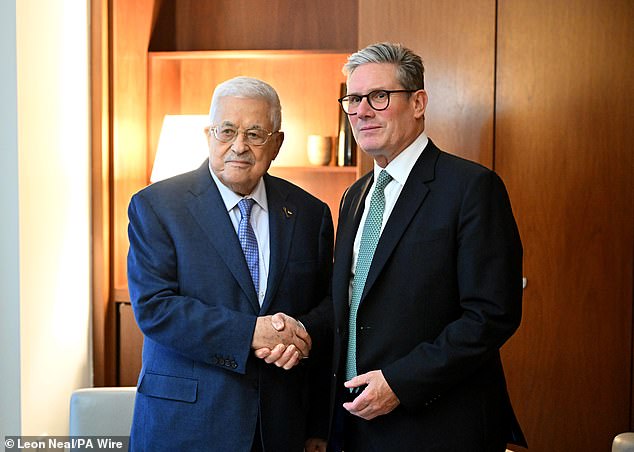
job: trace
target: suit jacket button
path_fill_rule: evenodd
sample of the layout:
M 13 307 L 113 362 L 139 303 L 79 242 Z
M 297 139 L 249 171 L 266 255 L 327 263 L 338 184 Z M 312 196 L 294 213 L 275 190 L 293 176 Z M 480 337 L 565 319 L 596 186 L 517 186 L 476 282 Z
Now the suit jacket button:
M 220 365 L 224 365 L 225 364 L 225 360 L 222 358 L 221 357 L 218 361 L 218 362 Z
M 215 356 L 213 359 L 212 357 L 212 364 L 218 364 L 218 360 Z
M 231 365 L 232 368 L 235 369 L 238 367 L 238 366 L 236 362 L 232 362 Z

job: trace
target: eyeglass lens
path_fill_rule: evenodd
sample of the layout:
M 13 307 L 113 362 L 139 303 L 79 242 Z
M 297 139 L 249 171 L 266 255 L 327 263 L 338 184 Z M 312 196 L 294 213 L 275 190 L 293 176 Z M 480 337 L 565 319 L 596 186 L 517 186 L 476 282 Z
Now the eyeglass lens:
M 389 92 L 382 90 L 376 90 L 378 91 L 373 91 L 363 96 L 353 95 L 345 96 L 342 100 L 342 106 L 347 113 L 356 111 L 361 103 L 363 98 L 367 98 L 368 104 L 375 110 L 380 111 L 385 109 L 389 106 L 390 94 Z
M 243 135 L 244 139 L 248 144 L 255 145 L 261 145 L 265 144 L 272 133 L 263 129 L 255 128 L 244 130 Z M 219 141 L 227 143 L 233 142 L 237 137 L 239 133 L 239 129 L 228 126 L 217 126 L 212 129 L 214 135 Z
M 410 93 L 415 91 L 413 90 L 407 90 L 404 89 L 400 90 L 376 90 L 364 95 L 349 95 L 342 97 L 339 101 L 346 114 L 355 114 L 363 99 L 366 98 L 368 103 L 371 108 L 377 111 L 381 111 L 386 109 L 389 107 L 390 99 L 390 95 L 396 93 Z

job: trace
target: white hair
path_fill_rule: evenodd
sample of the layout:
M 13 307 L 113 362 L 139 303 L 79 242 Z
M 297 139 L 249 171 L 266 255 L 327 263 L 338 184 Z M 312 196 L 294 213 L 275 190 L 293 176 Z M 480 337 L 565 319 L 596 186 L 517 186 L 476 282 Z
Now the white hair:
M 270 117 L 273 127 L 273 131 L 279 131 L 281 124 L 281 104 L 277 93 L 273 87 L 261 80 L 249 77 L 239 76 L 220 83 L 215 89 L 212 97 L 209 114 L 210 124 L 217 110 L 219 100 L 224 97 L 257 98 L 265 100 L 270 107 Z

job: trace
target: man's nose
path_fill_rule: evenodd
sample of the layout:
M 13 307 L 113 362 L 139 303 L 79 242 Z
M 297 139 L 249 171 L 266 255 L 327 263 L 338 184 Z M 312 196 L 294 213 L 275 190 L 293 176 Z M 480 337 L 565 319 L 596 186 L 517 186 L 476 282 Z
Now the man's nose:
M 232 144 L 232 149 L 233 149 L 235 153 L 239 154 L 245 152 L 250 149 L 245 137 L 245 133 L 238 133 L 238 134 L 236 138 Z
M 357 116 L 362 117 L 373 116 L 375 111 L 370 105 L 367 97 L 363 97 L 365 98 L 362 98 L 357 109 Z

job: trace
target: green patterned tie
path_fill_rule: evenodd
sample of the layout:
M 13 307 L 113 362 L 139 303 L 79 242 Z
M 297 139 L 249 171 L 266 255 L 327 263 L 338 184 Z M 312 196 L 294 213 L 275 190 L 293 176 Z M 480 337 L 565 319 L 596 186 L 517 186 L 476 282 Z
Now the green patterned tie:
M 357 312 L 371 263 L 379 240 L 385 207 L 385 198 L 384 189 L 393 178 L 385 170 L 381 170 L 374 190 L 371 197 L 368 213 L 363 228 L 353 281 L 352 294 L 350 303 L 349 326 L 349 335 L 346 368 L 346 379 L 349 380 L 357 375 L 356 356 L 356 335 L 357 329 L 356 322 Z

